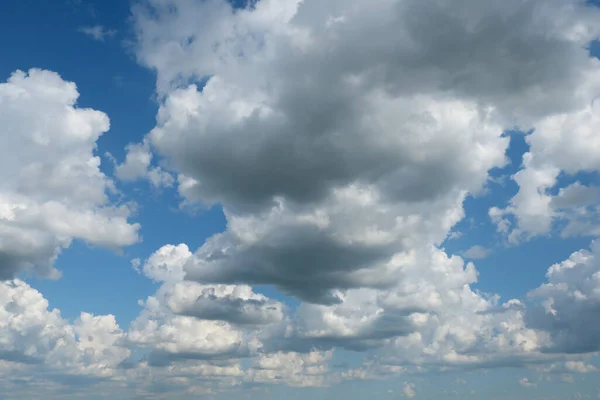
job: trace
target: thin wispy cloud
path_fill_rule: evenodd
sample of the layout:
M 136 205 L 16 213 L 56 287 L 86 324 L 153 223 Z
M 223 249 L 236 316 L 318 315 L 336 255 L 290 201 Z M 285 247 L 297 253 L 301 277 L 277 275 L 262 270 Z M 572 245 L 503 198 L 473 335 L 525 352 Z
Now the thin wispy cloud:
M 117 34 L 117 30 L 107 28 L 101 25 L 95 25 L 93 26 L 83 26 L 78 28 L 78 31 L 92 38 L 97 41 L 105 41 L 105 39 L 112 38 Z

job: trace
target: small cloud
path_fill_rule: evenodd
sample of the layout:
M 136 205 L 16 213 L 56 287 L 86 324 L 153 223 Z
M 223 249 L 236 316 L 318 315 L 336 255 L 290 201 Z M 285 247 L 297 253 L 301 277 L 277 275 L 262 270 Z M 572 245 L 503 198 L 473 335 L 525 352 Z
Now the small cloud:
M 131 264 L 133 268 L 136 272 L 141 273 L 140 269 L 141 261 L 139 258 L 135 258 L 131 260 Z
M 483 246 L 478 245 L 474 245 L 463 253 L 463 254 L 466 258 L 475 259 L 481 259 L 485 258 L 491 254 L 491 250 Z
M 585 362 L 579 361 L 569 361 L 565 363 L 565 367 L 567 370 L 579 373 L 584 373 L 595 372 L 599 370 L 593 365 L 584 363 Z
M 574 379 L 572 375 L 568 374 L 564 374 L 562 375 L 561 376 L 561 381 L 565 382 L 566 383 L 570 383 L 570 384 L 574 383 Z
M 463 385 L 467 384 L 467 381 L 461 378 L 457 378 L 456 381 L 457 384 L 461 384 Z
M 118 87 L 123 87 L 125 82 L 123 76 L 116 75 L 118 76 L 114 76 L 113 79 L 114 84 Z
M 403 390 L 404 395 L 408 398 L 412 398 L 416 396 L 416 394 L 414 390 L 415 385 L 414 384 L 405 382 Z
M 524 387 L 534 387 L 538 385 L 536 383 L 531 381 L 527 378 L 521 378 L 519 381 L 520 385 Z
M 454 231 L 450 233 L 448 237 L 448 240 L 453 240 L 458 239 L 463 236 L 463 233 L 459 231 Z
M 97 41 L 104 41 L 106 37 L 107 39 L 116 35 L 117 31 L 113 29 L 109 29 L 101 25 L 96 25 L 94 26 L 89 26 L 79 27 L 78 31 L 87 35 L 91 37 Z

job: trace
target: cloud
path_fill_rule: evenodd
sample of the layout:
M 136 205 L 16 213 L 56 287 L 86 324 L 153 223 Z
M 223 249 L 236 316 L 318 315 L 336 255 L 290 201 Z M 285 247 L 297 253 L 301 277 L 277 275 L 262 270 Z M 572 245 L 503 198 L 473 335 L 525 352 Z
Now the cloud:
M 515 178 L 521 190 L 508 206 L 490 212 L 512 237 L 548 231 L 554 217 L 546 191 L 581 148 L 571 144 L 559 148 L 571 128 L 594 121 L 593 99 L 598 78 L 598 64 L 583 47 L 599 33 L 593 22 L 598 11 L 573 2 L 543 1 L 478 2 L 470 0 L 424 6 L 421 2 L 313 1 L 263 1 L 234 13 L 227 2 L 218 0 L 198 3 L 150 1 L 133 9 L 138 61 L 157 72 L 157 92 L 160 103 L 156 126 L 139 145 L 130 145 L 131 167 L 140 149 L 139 177 L 147 171 L 153 151 L 177 177 L 178 191 L 187 202 L 223 205 L 228 230 L 210 238 L 196 251 L 185 250 L 185 260 L 161 271 L 201 285 L 272 285 L 303 302 L 296 312 L 263 331 L 275 350 L 371 349 L 397 367 L 416 364 L 472 367 L 537 362 L 549 357 L 537 351 L 551 342 L 546 330 L 537 331 L 526 326 L 524 305 L 513 300 L 499 305 L 497 299 L 471 290 L 478 277 L 474 265 L 438 249 L 456 223 L 464 217 L 463 201 L 468 194 L 478 194 L 490 179 L 488 170 L 505 165 L 506 129 L 536 130 L 528 138 L 532 149 Z M 571 149 L 563 164 L 538 167 L 539 153 L 558 154 Z M 586 163 L 594 164 L 593 149 L 584 149 Z M 582 141 L 593 131 L 583 127 L 576 132 Z M 475 248 L 468 257 L 483 256 L 482 248 Z M 517 218 L 519 226 L 515 232 L 512 219 Z
M 174 2 L 168 7 L 157 1 L 133 8 L 138 60 L 157 72 L 157 92 L 162 100 L 155 127 L 144 140 L 178 175 L 178 191 L 187 201 L 223 205 L 228 221 L 228 230 L 208 240 L 185 266 L 187 279 L 220 284 L 270 284 L 305 301 L 327 305 L 341 301 L 340 291 L 357 288 L 381 288 L 394 283 L 394 257 L 421 245 L 440 245 L 463 215 L 462 202 L 466 194 L 482 191 L 491 168 L 503 166 L 508 142 L 502 130 L 516 126 L 548 132 L 557 113 L 585 113 L 593 96 L 598 64 L 582 47 L 597 34 L 591 18 L 597 11 L 553 1 L 505 2 L 501 6 L 464 0 L 450 9 L 442 3 L 426 8 L 417 1 L 372 3 L 358 0 L 351 2 L 260 1 L 254 7 L 233 12 L 224 0 L 197 3 Z M 441 29 L 422 30 L 421 18 Z M 457 54 L 469 54 L 469 71 L 464 74 L 464 58 Z M 551 172 L 541 184 L 554 181 Z
M 4 83 L 0 83 L 0 121 L 3 127 L 0 134 L 3 145 L 0 151 L 0 259 L 0 280 L 10 279 L 25 270 L 31 270 L 41 276 L 56 277 L 60 274 L 52 266 L 61 249 L 67 248 L 75 238 L 96 245 L 116 249 L 138 242 L 139 225 L 127 222 L 131 212 L 126 204 L 111 204 L 109 194 L 114 191 L 114 183 L 100 171 L 100 158 L 94 155 L 97 139 L 109 129 L 109 119 L 103 112 L 75 107 L 79 94 L 74 83 L 64 81 L 57 73 L 32 68 L 28 73 L 17 71 Z
M 600 282 L 598 278 L 600 274 L 600 244 L 596 241 L 591 244 L 591 250 L 583 249 L 574 253 L 566 260 L 550 267 L 546 275 L 548 281 L 530 292 L 528 296 L 536 301 L 539 306 L 528 313 L 528 324 L 537 329 L 547 331 L 552 337 L 552 345 L 544 349 L 549 352 L 582 353 L 596 352 L 600 350 L 600 325 L 594 322 L 600 310 Z
M 292 352 L 282 353 L 281 352 L 260 356 L 256 361 L 249 371 L 248 381 L 255 383 L 285 383 L 290 386 L 295 387 L 313 387 L 324 386 L 327 382 L 327 377 L 328 367 L 326 363 L 332 356 L 332 352 L 327 352 L 323 353 L 314 351 L 313 352 L 302 354 Z
M 17 370 L 19 364 L 31 365 L 41 376 L 62 377 L 69 379 L 78 377 L 93 379 L 106 379 L 112 377 L 119 364 L 129 356 L 130 351 L 124 344 L 125 335 L 112 315 L 96 316 L 83 312 L 73 325 L 62 318 L 58 309 L 48 309 L 48 302 L 39 292 L 20 280 L 0 282 L 0 357 L 0 361 L 9 361 L 16 364 Z
M 414 398 L 416 395 L 416 393 L 414 389 L 415 385 L 411 383 L 406 383 L 406 381 L 402 390 L 403 393 L 405 397 L 410 398 Z
M 539 369 L 544 373 L 559 374 L 570 374 L 575 373 L 584 374 L 599 371 L 594 365 L 590 364 L 585 361 L 576 361 L 572 360 L 570 361 L 561 362 L 550 364 L 549 366 L 545 366 Z
M 168 245 L 158 250 L 148 258 L 140 269 L 151 279 L 163 282 L 155 294 L 149 297 L 143 304 L 144 308 L 138 317 L 132 322 L 128 334 L 128 340 L 140 347 L 147 348 L 150 352 L 148 360 L 151 366 L 164 366 L 180 360 L 227 360 L 245 357 L 256 356 L 262 346 L 257 331 L 261 325 L 266 325 L 281 321 L 284 314 L 283 304 L 256 293 L 248 285 L 206 285 L 183 280 L 183 266 L 192 255 L 185 245 L 173 246 Z
M 78 28 L 78 31 L 87 35 L 97 41 L 103 41 L 107 38 L 112 38 L 117 34 L 117 30 L 107 28 L 101 25 L 95 25 L 93 26 L 83 26 Z
M 491 250 L 483 246 L 478 245 L 474 245 L 464 252 L 463 254 L 466 258 L 473 259 L 481 259 L 485 258 L 491 254 Z
M 519 185 L 519 191 L 509 202 L 509 206 L 504 209 L 492 208 L 489 213 L 495 223 L 507 225 L 508 221 L 505 216 L 513 216 L 515 220 L 510 229 L 505 229 L 510 242 L 515 243 L 532 237 L 549 233 L 554 222 L 565 220 L 570 223 L 563 231 L 563 236 L 598 234 L 598 197 L 597 188 L 589 187 L 577 182 L 561 189 L 555 197 L 550 194 L 550 190 L 556 186 L 561 173 L 571 177 L 580 172 L 592 172 L 600 170 L 600 164 L 594 154 L 600 150 L 600 145 L 594 137 L 600 126 L 600 103 L 590 95 L 589 103 L 580 109 L 548 116 L 538 122 L 533 133 L 525 138 L 531 149 L 523 155 L 523 168 L 511 178 Z M 579 90 L 591 91 L 597 95 L 600 90 L 600 76 L 594 76 L 585 81 L 585 87 Z M 600 60 L 590 58 L 595 64 L 600 65 Z M 588 215 L 580 215 L 583 210 Z
M 537 385 L 537 383 L 531 381 L 527 378 L 522 378 L 518 381 L 521 386 L 529 388 L 538 386 Z
M 129 144 L 126 148 L 126 157 L 123 163 L 119 164 L 115 164 L 115 173 L 117 178 L 123 181 L 135 181 L 141 179 L 147 179 L 154 188 L 169 187 L 173 185 L 175 180 L 171 174 L 165 171 L 159 166 L 151 166 L 153 156 L 146 141 L 141 144 Z
M 207 286 L 198 284 L 194 282 L 182 282 L 174 285 L 168 295 L 167 305 L 176 314 L 191 316 L 202 319 L 227 321 L 239 325 L 257 325 L 278 322 L 283 319 L 283 309 L 281 304 L 262 295 L 254 293 L 251 287 L 244 285 L 217 285 Z
M 554 191 L 559 174 L 598 169 L 593 137 L 597 110 L 592 101 L 598 86 L 598 62 L 588 56 L 585 45 L 598 34 L 597 11 L 575 2 L 530 0 L 437 2 L 433 5 L 415 1 L 263 1 L 235 13 L 228 2 L 216 0 L 200 2 L 151 0 L 134 5 L 132 13 L 137 61 L 157 72 L 157 126 L 139 143 L 130 144 L 115 173 L 121 181 L 149 180 L 156 186 L 174 185 L 186 203 L 223 206 L 228 229 L 210 238 L 197 250 L 184 244 L 163 246 L 136 268 L 161 286 L 147 299 L 123 340 L 146 354 L 142 360 L 121 359 L 121 378 L 135 386 L 140 396 L 153 393 L 210 394 L 231 387 L 255 387 L 268 383 L 309 386 L 440 369 L 468 369 L 549 364 L 565 361 L 565 354 L 597 351 L 593 337 L 577 328 L 580 318 L 594 310 L 593 262 L 586 252 L 548 275 L 549 283 L 532 292 L 531 298 L 540 300 L 541 309 L 530 310 L 519 300 L 504 301 L 473 289 L 478 274 L 474 265 L 439 248 L 464 215 L 463 200 L 482 191 L 490 179 L 488 170 L 506 165 L 507 129 L 534 130 L 527 138 L 531 148 L 514 179 L 520 192 L 506 204 L 489 211 L 512 242 L 549 232 L 555 222 L 576 209 L 593 207 L 592 188 L 570 187 Z M 67 245 L 64 236 L 107 245 L 127 244 L 112 230 L 54 224 L 45 259 Z M 71 222 L 67 211 L 76 203 L 103 210 L 108 202 L 84 198 L 94 193 L 103 200 L 111 184 L 101 173 L 102 184 L 91 191 L 64 190 L 82 197 L 47 212 Z M 331 374 L 326 363 L 338 347 L 366 353 L 364 364 Z M 263 295 L 250 285 L 272 285 L 302 302 L 294 311 Z M 4 356 L 36 363 L 26 347 L 14 346 Z M 108 120 L 96 115 L 100 121 L 85 154 L 91 153 L 98 135 L 108 129 Z M 122 341 L 123 335 L 106 318 L 97 323 Z M 73 95 L 55 108 L 75 111 Z M 113 349 L 104 334 L 90 334 L 103 346 Z M 3 207 L 0 214 L 12 220 L 17 208 Z M 126 210 L 121 210 L 122 231 L 134 232 L 126 222 Z M 405 383 L 404 395 L 414 397 L 414 385 Z M 14 251 L 6 259 L 25 256 Z M 581 289 L 575 277 L 584 276 Z

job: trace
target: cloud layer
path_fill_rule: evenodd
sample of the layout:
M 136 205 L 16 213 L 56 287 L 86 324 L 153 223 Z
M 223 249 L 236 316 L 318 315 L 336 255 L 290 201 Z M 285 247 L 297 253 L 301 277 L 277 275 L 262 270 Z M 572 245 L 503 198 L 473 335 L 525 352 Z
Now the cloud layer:
M 131 9 L 137 60 L 157 73 L 158 123 L 140 142 L 127 145 L 125 159 L 114 169 L 118 181 L 149 180 L 156 188 L 175 185 L 184 204 L 223 207 L 228 227 L 195 250 L 184 244 L 166 244 L 133 267 L 157 284 L 156 292 L 140 303 L 141 311 L 127 329 L 119 328 L 114 317 L 82 313 L 74 323 L 63 319 L 41 294 L 16 277 L 26 271 L 55 278 L 54 260 L 74 239 L 115 249 L 137 242 L 139 225 L 129 222 L 130 207 L 112 201 L 115 183 L 102 172 L 95 152 L 97 139 L 110 128 L 106 114 L 76 107 L 77 87 L 49 71 L 16 72 L 0 88 L 0 134 L 7 146 L 0 149 L 0 342 L 0 367 L 24 375 L 33 369 L 52 382 L 93 382 L 112 391 L 151 398 L 158 393 L 184 397 L 262 387 L 268 383 L 304 387 L 422 372 L 529 366 L 567 374 L 595 371 L 585 358 L 600 352 L 599 327 L 592 322 L 598 311 L 600 256 L 598 241 L 548 269 L 547 281 L 521 301 L 476 291 L 476 266 L 442 248 L 455 225 L 465 217 L 464 200 L 485 190 L 492 170 L 507 165 L 508 129 L 527 132 L 528 150 L 514 179 L 519 191 L 505 204 L 496 204 L 488 213 L 510 246 L 559 229 L 562 236 L 598 236 L 598 189 L 577 175 L 598 171 L 600 63 L 585 47 L 599 35 L 599 10 L 576 0 L 436 1 L 261 0 L 235 12 L 227 1 L 146 0 Z M 359 353 L 359 364 L 333 372 L 328 365 L 341 349 Z M 261 293 L 264 284 L 294 299 L 293 307 Z M 477 245 L 463 253 L 467 259 L 481 259 L 490 253 Z M 408 398 L 419 397 L 416 384 L 405 381 L 401 392 Z M 532 387 L 536 382 L 522 377 L 521 386 Z M 568 184 L 558 186 L 559 178 L 567 176 Z

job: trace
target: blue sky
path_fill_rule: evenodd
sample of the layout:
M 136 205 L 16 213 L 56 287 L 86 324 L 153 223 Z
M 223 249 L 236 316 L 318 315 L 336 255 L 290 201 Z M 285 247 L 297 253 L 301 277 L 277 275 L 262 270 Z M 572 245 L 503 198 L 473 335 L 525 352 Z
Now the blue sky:
M 221 0 L 65 1 L 24 0 L 0 5 L 0 109 L 2 159 L 17 161 L 0 165 L 0 203 L 0 292 L 0 387 L 8 398 L 36 398 L 41 387 L 57 398 L 68 395 L 127 398 L 306 398 L 326 399 L 395 398 L 551 399 L 598 398 L 598 323 L 600 249 L 592 243 L 600 233 L 600 140 L 599 12 L 595 2 L 519 1 L 445 2 L 429 6 L 412 1 L 281 1 L 261 0 L 252 5 Z M 98 110 L 111 120 L 105 130 L 84 109 Z M 69 104 L 68 82 L 76 83 L 77 101 Z M 98 135 L 97 139 L 78 139 L 70 130 Z M 75 384 L 82 377 L 96 383 L 87 389 Z M 52 266 L 62 272 L 58 279 L 47 279 Z M 26 71 L 24 79 L 9 78 L 17 70 Z M 41 295 L 50 305 L 31 301 Z

